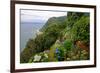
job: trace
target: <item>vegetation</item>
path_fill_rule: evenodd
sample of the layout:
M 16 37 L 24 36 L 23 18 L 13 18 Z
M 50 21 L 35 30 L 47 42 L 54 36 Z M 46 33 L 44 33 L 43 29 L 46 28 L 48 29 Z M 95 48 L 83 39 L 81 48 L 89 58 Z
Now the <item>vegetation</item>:
M 89 36 L 90 18 L 89 13 L 75 12 L 67 12 L 69 13 L 65 16 L 58 17 L 54 17 L 50 18 L 40 31 L 41 32 L 43 33 L 38 35 L 37 36 L 35 39 L 31 39 L 28 41 L 26 46 L 22 53 L 21 52 L 20 58 L 20 62 L 22 63 L 26 63 L 30 62 L 28 63 L 37 62 L 49 62 L 56 61 L 54 62 L 59 61 L 65 61 L 82 60 L 88 60 L 89 58 L 89 42 L 90 38 L 89 40 L 90 34 Z

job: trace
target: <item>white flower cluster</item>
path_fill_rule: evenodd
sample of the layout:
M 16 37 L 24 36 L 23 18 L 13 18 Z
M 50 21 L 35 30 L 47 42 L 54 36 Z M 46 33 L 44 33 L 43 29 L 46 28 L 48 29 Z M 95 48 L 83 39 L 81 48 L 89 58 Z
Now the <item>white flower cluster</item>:
M 39 53 L 41 54 L 36 54 L 34 57 L 33 63 L 34 62 L 39 62 L 43 60 L 45 59 L 43 58 L 47 59 L 48 57 L 49 56 L 45 53 Z
M 40 61 L 41 58 L 42 57 L 36 54 L 34 57 L 34 61 L 33 59 L 34 62 L 39 61 Z

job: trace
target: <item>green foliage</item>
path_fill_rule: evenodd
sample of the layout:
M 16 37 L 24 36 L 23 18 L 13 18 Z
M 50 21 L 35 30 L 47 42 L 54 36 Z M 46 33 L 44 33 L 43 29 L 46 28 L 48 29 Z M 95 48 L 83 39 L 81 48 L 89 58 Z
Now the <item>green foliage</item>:
M 49 26 L 50 27 L 53 27 L 53 29 L 55 25 L 56 26 L 59 28 L 60 27 L 61 28 L 65 28 L 66 26 L 66 16 L 62 16 L 60 17 L 53 17 L 49 19 L 40 31 L 42 31 L 42 32 L 47 30 Z
M 72 46 L 72 44 L 73 44 L 71 40 L 65 40 L 63 45 L 64 47 L 67 51 L 71 50 Z
M 30 62 L 28 63 L 36 62 L 40 62 L 57 61 L 61 61 L 68 60 L 66 61 L 73 60 L 84 60 L 89 59 L 89 55 L 87 51 L 83 52 L 83 50 L 81 51 L 74 46 L 78 46 L 73 42 L 79 40 L 84 42 L 87 45 L 85 46 L 89 46 L 89 42 L 90 38 L 89 40 L 90 34 L 89 36 L 90 30 L 89 32 L 90 22 L 89 13 L 75 12 L 69 12 L 65 14 L 67 14 L 67 16 L 55 17 L 50 18 L 40 31 L 43 33 L 39 35 L 37 35 L 35 39 L 31 39 L 28 41 L 24 50 L 21 54 L 20 62 L 23 63 L 25 63 Z M 34 61 L 34 57 L 35 55 L 40 56 L 41 56 L 41 59 L 38 61 Z M 60 54 L 55 54 L 55 52 L 58 47 L 59 53 Z M 43 52 L 46 50 L 50 50 L 49 53 L 49 54 Z M 49 58 L 46 57 L 47 54 Z M 55 61 L 55 57 L 56 55 L 56 59 Z
M 58 61 L 64 61 L 64 49 L 62 49 L 61 45 L 58 49 L 57 47 L 55 51 L 55 56 Z
M 27 63 L 31 56 L 32 56 L 33 52 L 30 50 L 33 50 L 29 48 L 25 48 L 23 52 L 21 53 L 20 58 L 21 56 L 20 61 L 22 63 Z
M 29 59 L 28 63 L 32 63 L 34 59 L 34 56 L 33 56 Z
M 72 32 L 74 40 L 79 40 L 84 41 L 84 44 L 85 42 L 88 46 L 89 40 L 89 35 L 90 37 L 89 32 L 90 32 L 89 29 L 90 26 L 88 25 L 90 24 L 89 21 L 89 17 L 85 16 L 83 16 L 80 18 L 81 19 L 77 21 L 74 25 L 72 29 Z
M 68 12 L 66 21 L 67 27 L 71 28 L 70 29 L 74 26 L 75 22 L 79 20 L 82 15 L 83 17 L 84 13 L 78 12 Z

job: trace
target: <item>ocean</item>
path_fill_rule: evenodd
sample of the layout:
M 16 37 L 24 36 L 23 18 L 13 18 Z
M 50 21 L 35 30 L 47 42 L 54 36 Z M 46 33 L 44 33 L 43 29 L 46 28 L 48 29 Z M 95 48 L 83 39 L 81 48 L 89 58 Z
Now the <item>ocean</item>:
M 24 49 L 29 39 L 33 38 L 33 40 L 36 36 L 36 32 L 40 29 L 42 28 L 45 23 L 33 23 L 23 22 L 25 23 L 21 23 L 20 26 L 20 51 L 21 53 Z

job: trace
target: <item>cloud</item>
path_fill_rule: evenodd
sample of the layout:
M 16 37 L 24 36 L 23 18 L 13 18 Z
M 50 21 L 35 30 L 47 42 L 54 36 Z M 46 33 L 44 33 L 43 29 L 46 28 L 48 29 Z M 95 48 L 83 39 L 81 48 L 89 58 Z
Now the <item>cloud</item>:
M 63 12 L 51 11 L 41 11 L 37 10 L 39 11 L 35 10 L 21 10 L 21 22 L 46 22 L 49 18 L 54 17 L 66 16 L 67 14 L 67 12 Z

